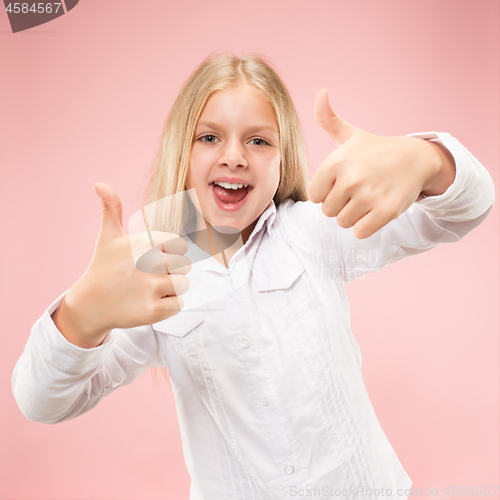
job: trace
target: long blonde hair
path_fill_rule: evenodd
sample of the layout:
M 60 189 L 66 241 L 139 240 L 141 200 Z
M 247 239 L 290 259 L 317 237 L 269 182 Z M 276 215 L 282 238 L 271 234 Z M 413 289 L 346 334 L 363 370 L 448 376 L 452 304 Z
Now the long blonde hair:
M 279 184 L 273 199 L 276 207 L 287 198 L 296 201 L 306 201 L 308 183 L 306 150 L 299 119 L 292 100 L 287 89 L 269 60 L 261 54 L 248 54 L 238 57 L 231 53 L 224 52 L 210 54 L 195 70 L 184 84 L 169 113 L 165 123 L 159 147 L 151 169 L 150 179 L 142 199 L 141 206 L 157 206 L 151 218 L 150 229 L 181 234 L 180 231 L 190 215 L 190 207 L 182 205 L 184 198 L 177 203 L 172 196 L 170 204 L 154 203 L 171 195 L 184 191 L 195 128 L 200 115 L 207 101 L 215 91 L 245 85 L 254 87 L 273 107 L 278 125 L 280 139 L 279 143 L 281 159 Z M 162 368 L 165 376 L 167 370 Z

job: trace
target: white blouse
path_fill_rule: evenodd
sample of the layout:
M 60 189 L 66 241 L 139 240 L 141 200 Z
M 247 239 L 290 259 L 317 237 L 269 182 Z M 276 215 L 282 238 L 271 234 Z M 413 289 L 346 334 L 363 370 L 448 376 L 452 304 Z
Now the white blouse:
M 446 133 L 430 132 L 411 136 L 440 141 L 453 154 L 456 164 L 456 179 L 444 194 L 422 199 L 369 238 L 361 240 L 322 213 L 319 203 L 284 201 L 277 209 L 272 201 L 264 212 L 246 243 L 232 258 L 227 269 L 213 257 L 195 262 L 189 276 L 192 288 L 184 295 L 187 308 L 174 317 L 152 325 L 111 331 L 101 346 L 86 350 L 69 343 L 55 327 L 50 314 L 59 306 L 65 294 L 52 303 L 35 325 L 13 373 L 12 387 L 20 409 L 28 419 L 53 424 L 77 417 L 96 406 L 102 398 L 121 386 L 129 384 L 149 367 L 167 366 L 171 378 L 181 430 L 184 455 L 192 481 L 190 500 L 281 499 L 317 495 L 332 498 L 406 499 L 412 483 L 383 432 L 372 407 L 361 375 L 361 354 L 349 326 L 349 308 L 343 286 L 347 281 L 443 243 L 458 241 L 487 218 L 494 201 L 494 186 L 488 171 L 454 138 Z M 190 249 L 187 255 L 194 255 L 193 243 L 186 236 Z

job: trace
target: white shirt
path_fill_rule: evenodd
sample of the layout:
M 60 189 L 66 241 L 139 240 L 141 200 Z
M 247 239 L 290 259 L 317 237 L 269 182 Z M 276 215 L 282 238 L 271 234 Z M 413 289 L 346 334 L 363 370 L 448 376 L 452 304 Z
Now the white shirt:
M 119 387 L 130 383 L 149 367 L 168 366 L 180 424 L 185 460 L 192 480 L 190 500 L 256 499 L 279 500 L 321 493 L 326 498 L 407 499 L 405 492 L 412 484 L 380 426 L 363 383 L 360 352 L 349 326 L 349 308 L 343 285 L 350 280 L 408 256 L 424 252 L 441 243 L 457 241 L 484 221 L 494 203 L 494 187 L 488 171 L 449 133 L 410 134 L 440 141 L 454 154 L 457 178 L 443 195 L 424 198 L 372 236 L 361 241 L 322 213 L 319 203 L 284 201 L 277 209 L 272 201 L 259 219 L 247 243 L 231 258 L 228 270 L 213 257 L 195 263 L 188 278 L 208 277 L 210 302 L 150 326 L 112 330 L 99 348 L 83 349 L 68 342 L 56 328 L 50 316 L 65 296 L 60 296 L 34 325 L 25 350 L 14 369 L 12 389 L 22 412 L 30 419 L 53 424 L 74 418 L 96 406 L 102 398 Z

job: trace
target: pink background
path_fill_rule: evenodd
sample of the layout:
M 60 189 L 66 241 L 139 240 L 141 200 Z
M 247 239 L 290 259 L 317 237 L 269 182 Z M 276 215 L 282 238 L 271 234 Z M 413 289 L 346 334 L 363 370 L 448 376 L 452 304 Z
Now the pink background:
M 464 0 L 250 1 L 221 0 L 199 1 L 82 0 L 69 14 L 26 32 L 12 35 L 4 9 L 0 15 L 1 195 L 1 291 L 0 408 L 1 457 L 0 498 L 9 499 L 187 499 L 190 481 L 184 464 L 172 391 L 165 383 L 154 389 L 148 373 L 104 400 L 96 409 L 73 421 L 53 426 L 28 421 L 20 412 L 10 390 L 11 373 L 34 324 L 48 305 L 77 280 L 90 262 L 100 223 L 100 205 L 92 187 L 95 181 L 105 181 L 121 195 L 125 221 L 135 211 L 167 112 L 186 77 L 213 50 L 255 51 L 267 54 L 280 70 L 296 104 L 306 136 L 312 173 L 335 145 L 314 120 L 313 105 L 317 90 L 328 88 L 334 109 L 346 120 L 380 136 L 432 130 L 447 131 L 459 139 L 492 173 L 498 194 L 499 136 L 499 3 L 495 0 Z M 462 241 L 393 265 L 348 286 L 354 332 L 363 353 L 363 375 L 380 422 L 414 484 L 428 498 L 428 487 L 443 489 L 447 486 L 498 486 L 498 303 L 498 203 L 487 221 Z

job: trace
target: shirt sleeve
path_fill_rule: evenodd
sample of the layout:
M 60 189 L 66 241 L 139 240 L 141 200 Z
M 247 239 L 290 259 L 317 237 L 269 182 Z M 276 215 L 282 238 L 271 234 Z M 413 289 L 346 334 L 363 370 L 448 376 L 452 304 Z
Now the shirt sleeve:
M 354 236 L 352 228 L 342 228 L 336 224 L 336 218 L 327 217 L 321 210 L 321 204 L 314 204 L 310 201 L 294 203 L 288 202 L 285 211 L 296 236 L 307 241 L 303 246 L 309 252 L 328 252 L 325 260 L 330 267 L 335 267 L 335 275 L 347 282 L 409 256 L 418 254 L 431 249 L 442 243 L 459 241 L 484 221 L 492 209 L 495 197 L 493 181 L 487 169 L 455 138 L 445 132 L 429 132 L 408 135 L 439 142 L 448 149 L 453 156 L 456 164 L 456 175 L 454 181 L 442 195 L 430 196 L 418 200 L 397 218 L 392 221 L 368 238 L 359 239 Z
M 21 412 L 30 420 L 51 424 L 62 422 L 76 417 L 95 407 L 103 397 L 109 394 L 119 387 L 129 384 L 148 368 L 162 366 L 156 334 L 150 325 L 128 329 L 115 329 L 108 333 L 101 345 L 95 348 L 87 349 L 81 348 L 69 342 L 59 331 L 50 316 L 60 305 L 67 291 L 52 303 L 33 327 L 23 353 L 14 368 L 12 379 L 12 389 Z

